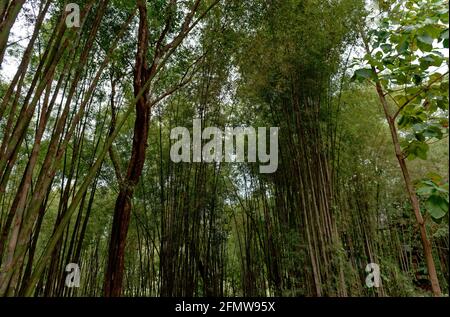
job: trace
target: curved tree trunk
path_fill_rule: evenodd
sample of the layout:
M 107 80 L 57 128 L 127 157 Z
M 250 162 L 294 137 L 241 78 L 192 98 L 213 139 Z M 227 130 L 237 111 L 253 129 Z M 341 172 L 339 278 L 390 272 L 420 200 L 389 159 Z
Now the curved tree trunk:
M 122 286 L 124 267 L 124 256 L 126 240 L 130 220 L 131 208 L 131 203 L 135 187 L 139 181 L 144 165 L 150 117 L 150 109 L 148 101 L 148 87 L 136 104 L 136 115 L 131 157 L 128 166 L 126 174 L 120 184 L 120 191 L 116 200 L 115 209 L 109 248 L 108 262 L 104 286 L 104 296 L 120 296 L 122 292 Z M 140 13 L 138 47 L 136 58 L 134 78 L 134 93 L 136 97 L 149 78 L 149 72 L 146 60 L 148 51 L 148 38 L 147 9 L 144 1 L 138 1 L 139 13 Z

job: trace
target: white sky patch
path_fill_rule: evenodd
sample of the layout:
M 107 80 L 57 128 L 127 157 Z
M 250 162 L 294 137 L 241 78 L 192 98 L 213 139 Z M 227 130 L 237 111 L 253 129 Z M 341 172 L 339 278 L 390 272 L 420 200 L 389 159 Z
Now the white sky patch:
M 27 22 L 27 16 L 35 18 L 39 13 L 31 6 L 30 2 L 25 2 L 23 8 L 19 14 L 11 30 L 5 55 L 0 71 L 1 78 L 7 81 L 11 81 L 16 73 L 21 60 L 23 52 L 26 48 L 33 33 L 34 23 Z M 19 56 L 10 55 L 10 48 L 19 49 Z

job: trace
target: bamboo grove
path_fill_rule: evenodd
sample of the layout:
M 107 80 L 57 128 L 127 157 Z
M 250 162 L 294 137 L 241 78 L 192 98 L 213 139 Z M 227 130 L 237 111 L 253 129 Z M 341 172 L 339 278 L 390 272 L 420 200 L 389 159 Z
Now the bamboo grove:
M 427 296 L 448 294 L 449 265 L 448 218 L 448 1 L 440 0 L 359 1 L 277 0 L 240 1 L 228 0 L 99 0 L 1 0 L 0 13 L 0 296 L 99 296 Z M 193 128 L 193 119 L 201 119 L 201 127 L 279 127 L 278 167 L 276 173 L 260 174 L 257 162 L 176 163 L 171 160 L 171 130 L 176 127 Z M 67 264 L 76 263 L 81 270 L 78 287 L 67 287 Z M 377 288 L 366 284 L 369 262 L 380 266 L 381 281 Z M 67 24 L 73 13 L 65 8 L 74 3 L 80 8 L 78 26 Z

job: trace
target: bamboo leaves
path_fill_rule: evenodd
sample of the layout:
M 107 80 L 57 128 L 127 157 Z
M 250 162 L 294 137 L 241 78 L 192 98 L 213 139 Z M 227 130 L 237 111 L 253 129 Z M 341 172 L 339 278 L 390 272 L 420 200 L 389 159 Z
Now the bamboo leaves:
M 448 292 L 448 211 L 448 179 L 437 175 L 447 173 L 448 85 L 448 11 L 443 0 L 399 0 L 379 1 L 383 11 L 363 26 L 365 0 L 320 1 L 312 0 L 259 1 L 177 0 L 92 0 L 80 1 L 80 28 L 66 22 L 66 1 L 25 1 L 15 19 L 16 1 L 2 1 L 0 8 L 0 45 L 10 33 L 16 35 L 24 18 L 32 31 L 12 79 L 0 71 L 0 296 L 398 296 Z M 189 131 L 192 126 L 222 131 L 279 126 L 279 168 L 272 174 L 259 173 L 258 162 L 177 162 L 169 155 L 174 142 L 170 137 L 173 127 L 183 127 Z M 349 84 L 348 63 L 355 54 L 357 35 L 363 35 L 365 52 Z M 379 264 L 382 282 L 378 289 L 369 289 L 365 283 L 367 263 Z M 69 262 L 80 268 L 79 284 L 69 288 L 65 283 Z M 253 143 L 252 133 L 235 144 L 244 151 Z M 186 151 L 211 145 L 206 139 L 196 139 L 195 145 L 186 145 Z

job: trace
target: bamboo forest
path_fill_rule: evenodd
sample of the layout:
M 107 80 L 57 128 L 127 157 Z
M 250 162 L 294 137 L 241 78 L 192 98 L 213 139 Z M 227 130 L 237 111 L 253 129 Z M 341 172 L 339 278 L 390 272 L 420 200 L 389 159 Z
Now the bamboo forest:
M 449 98 L 449 29 L 448 0 L 1 0 L 0 11 L 0 297 L 441 297 L 448 297 L 449 291 Z

